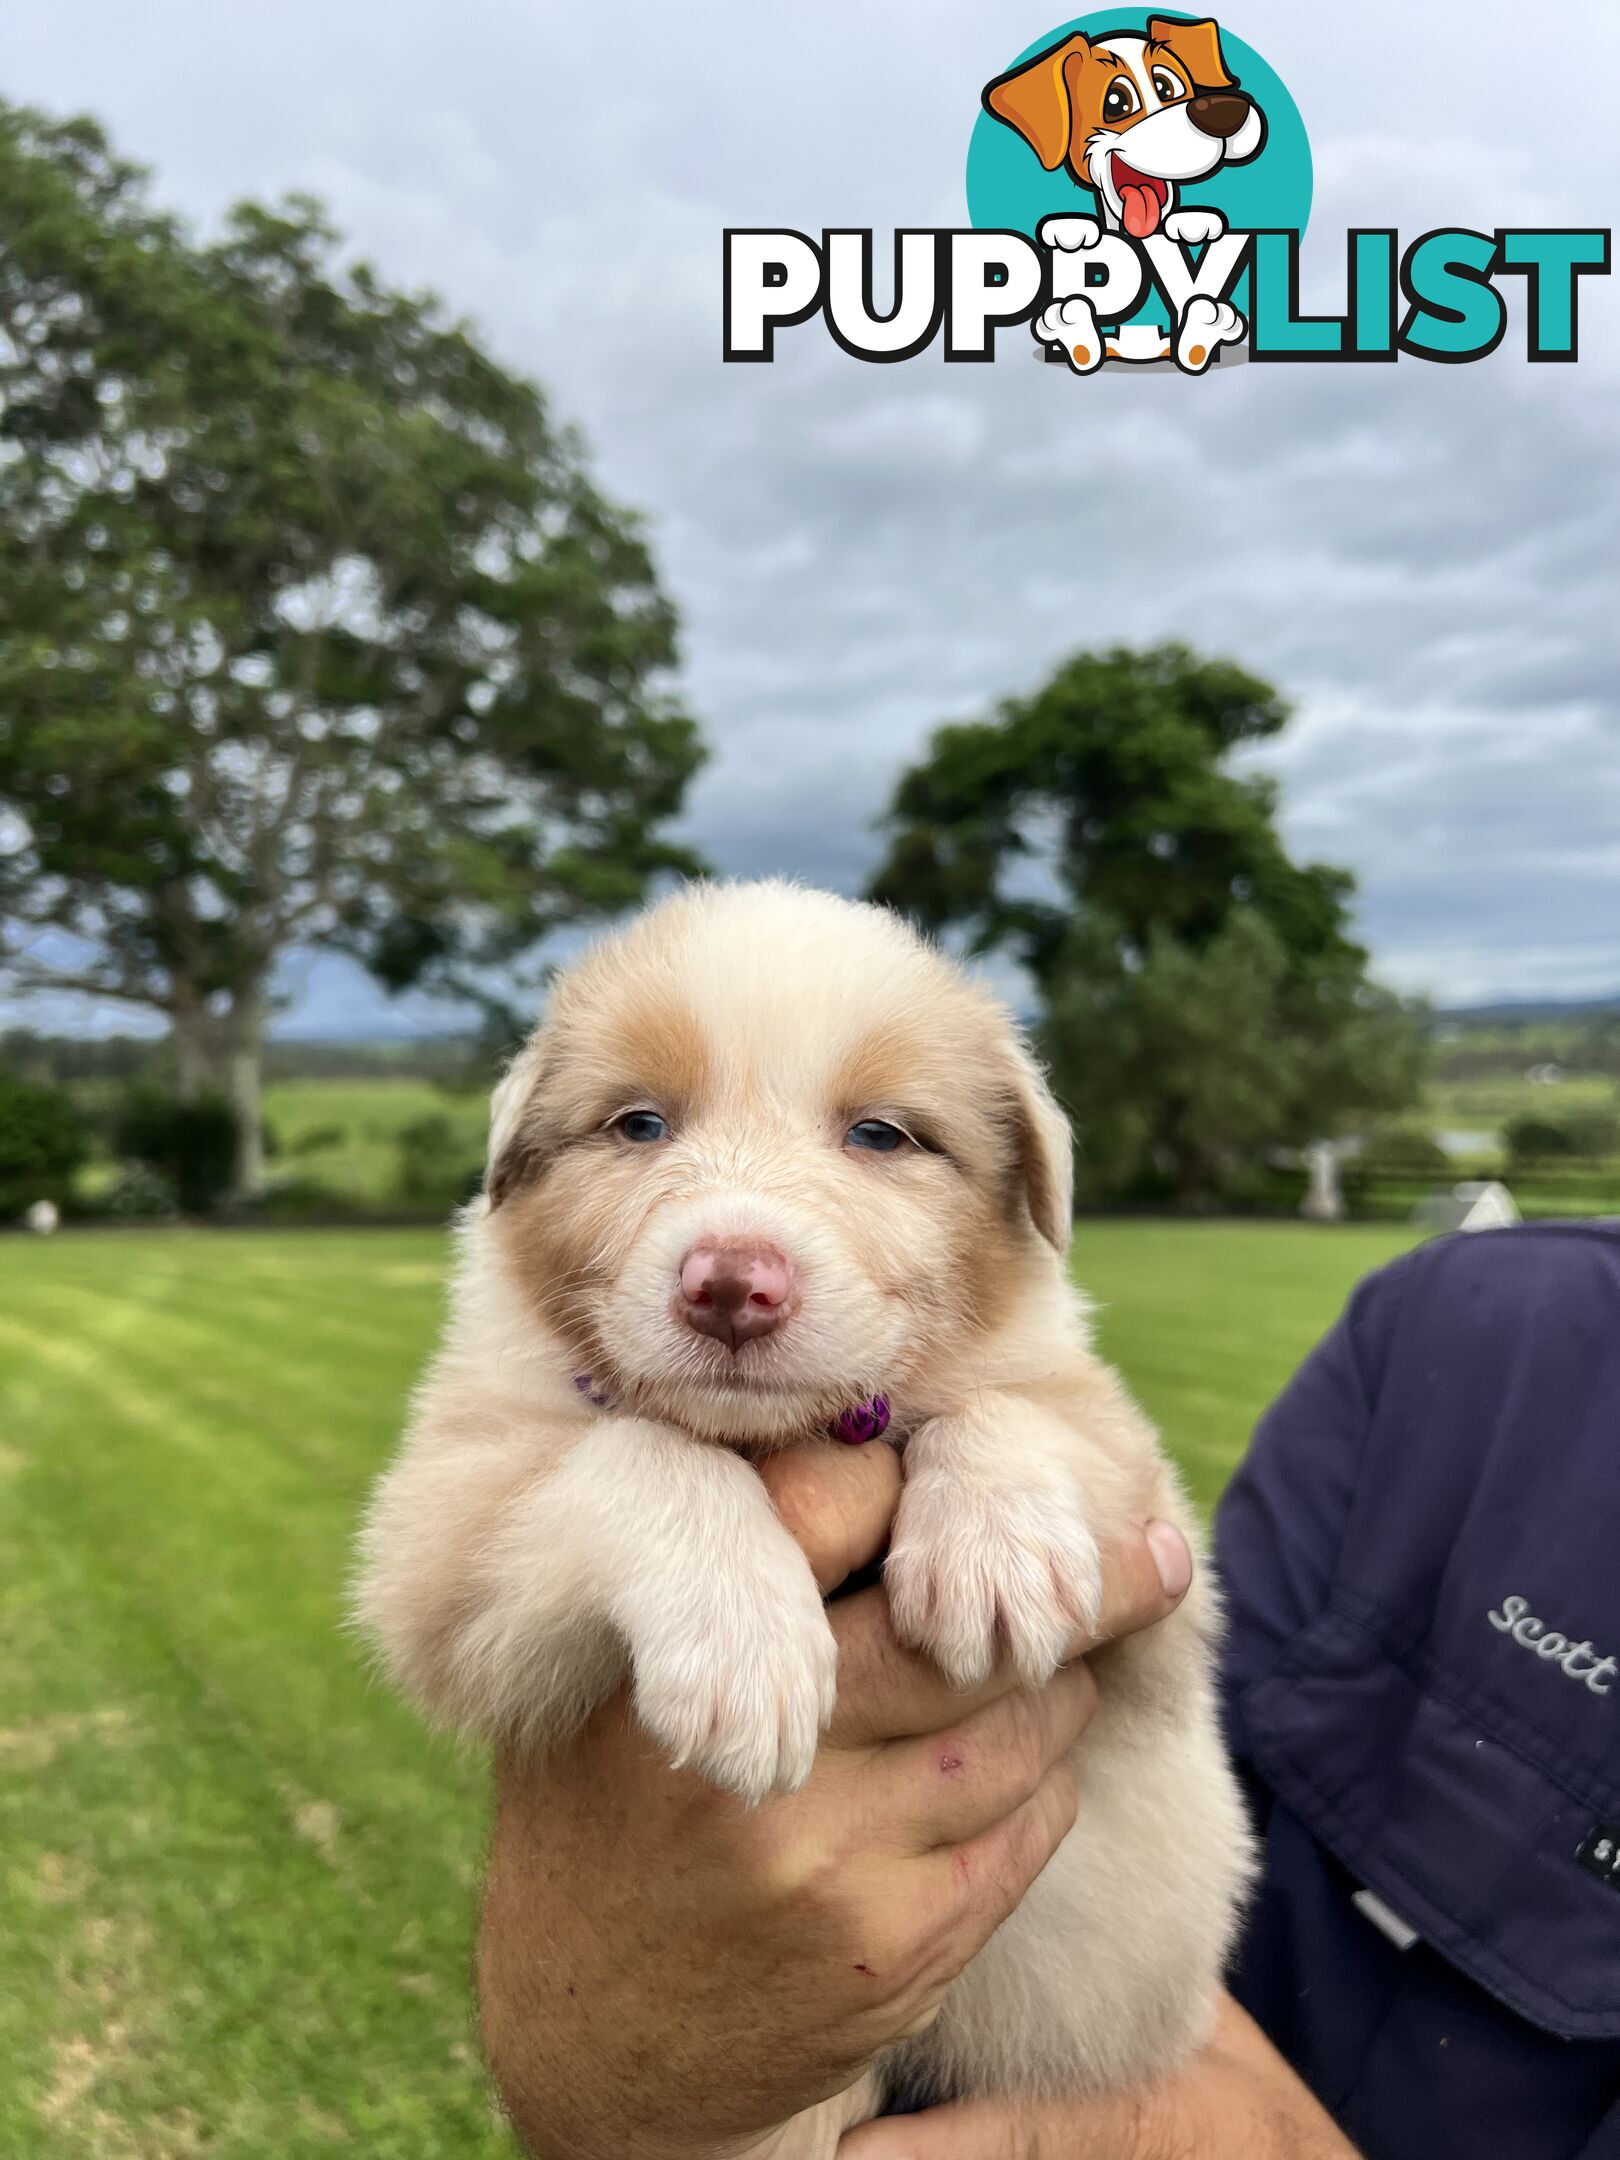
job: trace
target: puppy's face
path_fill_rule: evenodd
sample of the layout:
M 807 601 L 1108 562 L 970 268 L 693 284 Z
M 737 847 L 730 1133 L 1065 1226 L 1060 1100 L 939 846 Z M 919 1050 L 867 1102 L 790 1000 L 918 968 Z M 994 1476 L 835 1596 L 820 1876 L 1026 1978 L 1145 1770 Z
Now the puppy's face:
M 1050 1268 L 1069 1237 L 1068 1130 L 999 1007 L 894 919 L 875 910 L 780 886 L 743 886 L 685 892 L 590 956 L 559 983 L 545 1026 L 502 1087 L 492 1136 L 489 1229 L 532 1307 L 598 1389 L 616 1401 L 718 1438 L 757 1443 L 801 1438 L 872 1392 L 903 1390 L 996 1325 L 1036 1267 Z

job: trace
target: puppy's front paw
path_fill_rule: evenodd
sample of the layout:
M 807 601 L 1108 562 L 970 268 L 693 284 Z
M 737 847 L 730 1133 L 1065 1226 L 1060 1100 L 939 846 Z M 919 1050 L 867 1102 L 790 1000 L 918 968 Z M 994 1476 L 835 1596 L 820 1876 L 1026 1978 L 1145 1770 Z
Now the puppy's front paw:
M 1001 1485 L 955 1474 L 936 1460 L 906 1479 L 884 1577 L 898 1639 L 931 1655 L 955 1686 L 981 1685 L 1004 1654 L 1026 1683 L 1042 1685 L 1062 1660 L 1074 1634 L 1094 1628 L 1101 1604 L 1100 1557 L 1096 1541 L 1085 1522 L 1078 1490 L 1072 1483 Z
M 640 1623 L 630 1634 L 637 1713 L 677 1767 L 688 1767 L 754 1805 L 772 1790 L 795 1791 L 809 1776 L 821 1729 L 832 1714 L 836 1683 L 836 1645 L 810 1571 L 796 1550 L 740 1576 L 735 1573 L 647 1599 Z

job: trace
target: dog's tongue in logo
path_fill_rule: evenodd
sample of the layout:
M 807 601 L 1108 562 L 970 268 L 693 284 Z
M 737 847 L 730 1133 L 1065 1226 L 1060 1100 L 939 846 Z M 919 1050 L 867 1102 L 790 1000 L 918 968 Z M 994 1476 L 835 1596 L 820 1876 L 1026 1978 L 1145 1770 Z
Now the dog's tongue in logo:
M 1112 162 L 1112 176 L 1120 197 L 1122 222 L 1127 233 L 1135 239 L 1146 239 L 1157 229 L 1168 191 L 1163 179 L 1139 172 L 1115 152 Z

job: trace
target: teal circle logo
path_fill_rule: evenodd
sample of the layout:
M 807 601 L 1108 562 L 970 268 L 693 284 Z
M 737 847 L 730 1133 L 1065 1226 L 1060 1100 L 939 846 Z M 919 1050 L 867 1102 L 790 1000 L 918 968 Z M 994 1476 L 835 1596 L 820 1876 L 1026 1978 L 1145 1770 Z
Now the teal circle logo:
M 1252 46 L 1216 23 L 1139 8 L 1111 8 L 1062 23 L 1024 48 L 986 89 L 969 145 L 965 183 L 971 224 L 1035 235 L 1043 218 L 1085 216 L 1138 238 L 1164 228 L 1180 211 L 1217 210 L 1231 229 L 1305 231 L 1312 199 L 1312 162 L 1304 123 L 1284 82 Z

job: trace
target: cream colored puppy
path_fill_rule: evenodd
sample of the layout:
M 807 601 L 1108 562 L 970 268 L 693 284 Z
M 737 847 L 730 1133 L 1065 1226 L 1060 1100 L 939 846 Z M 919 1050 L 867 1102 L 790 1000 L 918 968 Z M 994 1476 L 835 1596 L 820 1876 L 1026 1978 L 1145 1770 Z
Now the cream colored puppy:
M 545 1021 L 495 1093 L 486 1195 L 466 1213 L 451 1319 L 400 1458 L 381 1482 L 366 1526 L 359 1610 L 399 1681 L 451 1726 L 543 1749 L 565 1737 L 630 1668 L 637 1713 L 673 1758 L 750 1801 L 804 1781 L 835 1695 L 835 1644 L 808 1564 L 776 1516 L 749 1455 L 890 1411 L 906 1477 L 885 1574 L 897 1632 L 967 1687 L 1004 1657 L 1040 1685 L 1098 1611 L 1100 1545 L 1151 1515 L 1196 1528 L 1150 1428 L 1089 1342 L 1063 1262 L 1071 1225 L 1071 1139 L 1034 1063 L 999 1004 L 889 913 L 780 884 L 687 889 L 593 951 L 558 982 Z M 1162 2068 L 1201 2039 L 1248 1868 L 1248 1835 L 1211 1706 L 1212 1592 L 1200 1581 L 1170 1620 L 1095 1657 L 1102 1704 L 1074 1759 L 1081 1789 L 1078 1822 L 1018 1910 L 955 1983 L 941 2017 L 891 2068 L 937 2093 L 1096 2087 Z

